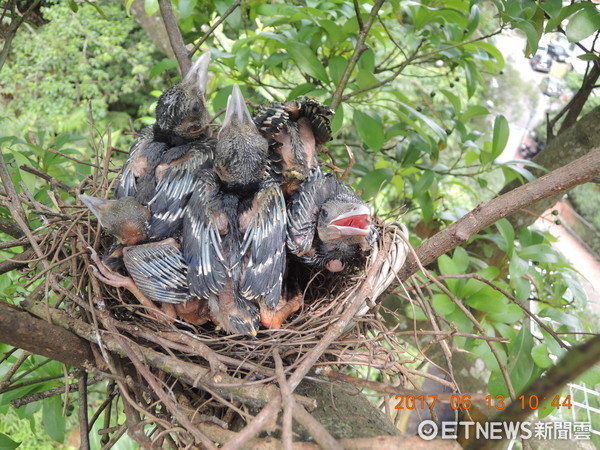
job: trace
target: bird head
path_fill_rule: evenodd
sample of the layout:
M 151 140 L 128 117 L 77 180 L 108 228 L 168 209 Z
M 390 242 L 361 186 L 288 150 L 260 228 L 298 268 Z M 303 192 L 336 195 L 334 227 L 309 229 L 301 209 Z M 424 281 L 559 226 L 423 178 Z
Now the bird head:
M 326 243 L 341 240 L 347 240 L 358 243 L 366 238 L 371 232 L 371 212 L 368 206 L 364 204 L 345 200 L 334 199 L 324 203 L 319 213 L 318 222 L 318 233 L 320 240 Z
M 201 135 L 209 119 L 205 96 L 208 80 L 208 68 L 210 60 L 210 52 L 206 52 L 194 63 L 181 82 L 165 90 L 160 97 L 156 108 L 157 126 L 164 132 L 170 132 L 187 139 L 195 139 Z
M 106 232 L 116 237 L 122 245 L 134 245 L 148 239 L 147 231 L 150 214 L 149 210 L 138 202 L 132 197 L 124 197 L 118 200 L 108 200 L 86 195 L 79 195 L 80 199 L 97 218 Z
M 268 141 L 260 135 L 256 126 L 247 108 L 239 86 L 235 84 L 228 100 L 225 118 L 221 129 L 218 135 L 218 140 L 215 153 L 215 170 L 221 180 L 227 184 L 247 185 L 262 179 L 266 169 L 266 160 L 268 152 Z

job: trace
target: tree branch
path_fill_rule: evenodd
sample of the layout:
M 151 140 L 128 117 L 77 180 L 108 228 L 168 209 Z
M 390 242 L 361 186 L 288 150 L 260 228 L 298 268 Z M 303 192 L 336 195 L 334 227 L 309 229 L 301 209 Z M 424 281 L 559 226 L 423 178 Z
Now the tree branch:
M 338 86 L 332 98 L 331 106 L 335 111 L 341 102 L 343 93 L 349 81 L 351 75 L 362 54 L 367 48 L 365 45 L 365 41 L 377 15 L 385 0 L 377 0 L 370 13 L 366 23 L 361 28 L 354 52 L 349 61 Z
M 15 0 L 10 3 L 13 13 L 9 27 L 8 32 L 5 37 L 4 44 L 0 53 L 0 72 L 7 58 L 14 38 L 18 29 L 26 19 L 33 10 L 40 4 L 41 0 L 35 0 L 29 7 L 22 15 L 19 19 L 15 19 L 16 7 L 17 1 Z
M 596 147 L 591 152 L 569 164 L 538 179 L 491 200 L 480 204 L 473 210 L 459 220 L 421 244 L 415 250 L 423 266 L 430 264 L 443 254 L 464 243 L 478 232 L 497 221 L 519 210 L 546 198 L 568 190 L 575 186 L 589 181 L 600 173 L 600 147 Z M 418 265 L 414 258 L 410 255 L 399 274 L 400 280 L 405 280 L 418 271 Z
M 573 380 L 591 368 L 600 361 L 600 334 L 581 345 L 572 349 L 552 368 L 545 374 L 532 383 L 523 393 L 524 397 L 528 399 L 532 396 L 539 398 L 551 399 L 560 392 L 567 383 Z M 514 401 L 498 415 L 489 420 L 495 422 L 524 422 L 534 411 L 530 409 L 522 408 L 521 401 Z M 498 448 L 500 443 L 496 441 L 485 441 L 473 439 L 465 448 L 470 450 L 475 449 L 480 450 Z
M 270 399 L 279 396 L 279 389 L 273 385 L 262 386 L 244 385 L 240 386 L 237 378 L 223 374 L 219 374 L 219 383 L 213 381 L 210 369 L 197 364 L 186 362 L 174 357 L 168 356 L 154 350 L 140 346 L 131 341 L 130 345 L 144 363 L 173 375 L 189 385 L 212 390 L 229 399 L 238 400 L 253 407 L 259 407 L 265 404 Z M 22 306 L 33 315 L 40 317 L 51 317 L 52 323 L 71 332 L 92 343 L 99 344 L 109 351 L 128 358 L 130 356 L 111 333 L 102 331 L 98 333 L 92 326 L 70 317 L 63 312 L 40 303 L 23 302 Z M 311 399 L 297 395 L 294 400 L 310 410 L 316 407 L 315 401 Z M 96 311 L 98 315 L 103 311 Z M 9 326 L 7 332 L 11 331 Z
M 208 38 L 217 27 L 241 4 L 241 0 L 236 0 L 221 16 L 206 32 L 202 38 L 195 44 L 192 50 L 188 53 L 188 57 L 191 59 L 201 46 Z
M 185 76 L 191 67 L 191 60 L 186 49 L 184 41 L 177 23 L 177 19 L 175 16 L 172 6 L 171 0 L 158 0 L 160 10 L 169 38 L 170 43 L 179 65 L 180 71 L 182 76 Z
M 84 368 L 94 364 L 94 357 L 89 342 L 62 328 L 36 318 L 12 305 L 0 301 L 0 342 L 24 349 L 33 353 L 40 355 L 71 365 Z

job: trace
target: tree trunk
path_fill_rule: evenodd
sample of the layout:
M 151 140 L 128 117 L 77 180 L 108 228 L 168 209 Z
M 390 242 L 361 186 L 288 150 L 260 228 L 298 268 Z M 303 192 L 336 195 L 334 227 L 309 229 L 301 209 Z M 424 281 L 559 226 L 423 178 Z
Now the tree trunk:
M 560 168 L 586 154 L 600 143 L 600 105 L 583 117 L 572 126 L 550 141 L 544 150 L 534 157 L 533 161 L 550 171 Z M 565 194 L 562 192 L 554 196 L 549 197 L 527 208 L 532 214 L 521 211 L 512 214 L 508 219 L 516 229 L 531 225 L 537 218 L 535 214 L 539 215 L 556 204 L 556 202 Z M 504 187 L 501 194 L 511 191 L 520 185 L 520 181 L 516 180 Z M 538 177 L 544 175 L 542 171 L 533 169 L 532 173 Z

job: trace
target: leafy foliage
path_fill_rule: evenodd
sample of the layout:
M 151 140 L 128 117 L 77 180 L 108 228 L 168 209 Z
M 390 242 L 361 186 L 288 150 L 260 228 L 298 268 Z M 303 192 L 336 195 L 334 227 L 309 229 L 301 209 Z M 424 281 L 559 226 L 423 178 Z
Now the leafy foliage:
M 566 19 L 570 19 L 565 33 L 572 42 L 592 34 L 598 22 L 597 10 L 588 2 L 575 3 L 496 0 L 489 4 L 461 0 L 413 2 L 357 2 L 358 13 L 351 2 L 339 0 L 308 0 L 304 2 L 250 2 L 235 10 L 206 40 L 200 51 L 211 49 L 213 74 L 208 95 L 213 114 L 224 108 L 233 82 L 246 87 L 245 97 L 256 103 L 289 100 L 305 94 L 337 107 L 333 127 L 337 144 L 326 161 L 344 167 L 350 159 L 345 146 L 350 147 L 356 159 L 350 180 L 383 215 L 396 216 L 402 207 L 403 221 L 411 227 L 411 242 L 414 246 L 479 203 L 496 195 L 504 184 L 516 178 L 532 177 L 525 167 L 496 161 L 509 139 L 508 107 L 524 94 L 534 103 L 535 95 L 516 88 L 515 73 L 495 45 L 492 37 L 512 27 L 525 34 L 529 53 L 536 51 L 541 33 L 553 31 Z M 92 103 L 98 129 L 111 122 L 113 146 L 128 127 L 128 119 L 148 116 L 155 89 L 165 87 L 174 73 L 175 61 L 159 57 L 143 32 L 118 4 L 110 2 L 76 4 L 76 12 L 60 2 L 44 8 L 45 26 L 17 35 L 0 90 L 5 107 L 0 128 L 1 138 L 16 178 L 44 205 L 53 201 L 39 179 L 18 167 L 27 164 L 73 186 L 90 174 L 89 167 L 48 151 L 52 148 L 75 158 L 84 155 L 86 142 L 80 136 L 87 128 L 88 104 Z M 474 325 L 450 297 L 455 297 L 468 307 L 489 336 L 510 338 L 510 344 L 494 344 L 518 393 L 565 352 L 548 332 L 530 321 L 516 302 L 528 302 L 545 325 L 557 332 L 585 332 L 594 330 L 583 309 L 586 300 L 576 275 L 551 245 L 551 235 L 532 229 L 516 230 L 504 219 L 477 236 L 470 244 L 438 259 L 435 271 L 444 281 L 444 289 L 433 285 L 430 302 L 447 323 L 462 333 L 476 333 Z M 195 41 L 233 4 L 232 0 L 203 1 L 181 0 L 173 2 L 186 43 Z M 488 386 L 491 395 L 508 393 L 500 368 L 484 341 L 457 336 L 455 345 L 482 358 L 491 373 Z M 38 409 L 47 433 L 58 442 L 65 438 L 61 399 L 54 397 L 17 413 L 30 420 Z M 11 399 L 56 386 L 52 381 L 1 395 L 0 413 L 5 413 Z M 21 291 L 14 279 L 4 274 L 0 284 L 1 299 L 19 298 Z M 422 320 L 427 316 L 419 306 L 402 304 L 407 317 Z M 158 1 L 148 0 L 144 2 L 147 14 L 158 14 Z M 48 362 L 47 373 L 62 373 L 61 366 Z M 476 278 L 451 276 L 475 274 L 490 283 Z M 380 6 L 376 19 L 370 16 Z M 565 342 L 577 341 L 567 335 Z

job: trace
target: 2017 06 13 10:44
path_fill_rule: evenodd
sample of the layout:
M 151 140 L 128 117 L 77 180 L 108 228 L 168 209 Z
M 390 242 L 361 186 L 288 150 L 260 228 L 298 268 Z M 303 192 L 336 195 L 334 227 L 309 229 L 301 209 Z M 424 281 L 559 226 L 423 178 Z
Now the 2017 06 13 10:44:
M 448 403 L 453 410 L 462 409 L 469 410 L 473 405 L 473 397 L 468 394 L 461 395 L 459 394 L 447 395 L 433 394 L 416 396 L 411 394 L 408 395 L 400 394 L 394 397 L 399 402 L 395 405 L 395 409 L 433 409 L 437 402 Z M 528 410 L 546 409 L 550 407 L 558 409 L 564 407 L 571 409 L 572 406 L 570 394 L 564 397 L 557 395 L 552 398 L 542 397 L 535 395 L 520 395 L 515 401 L 520 402 L 521 409 Z M 493 396 L 488 393 L 483 399 L 488 409 L 503 410 L 511 400 L 502 395 Z

